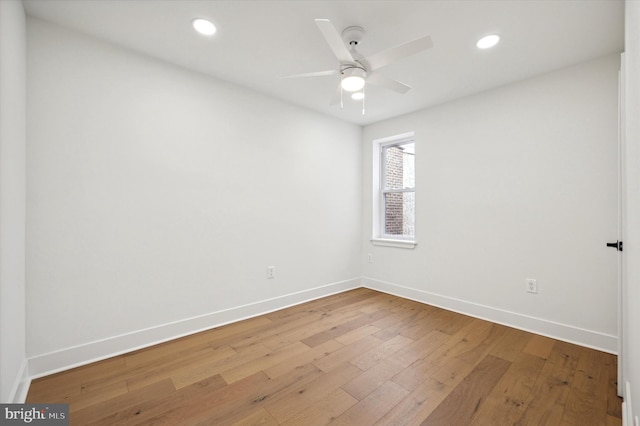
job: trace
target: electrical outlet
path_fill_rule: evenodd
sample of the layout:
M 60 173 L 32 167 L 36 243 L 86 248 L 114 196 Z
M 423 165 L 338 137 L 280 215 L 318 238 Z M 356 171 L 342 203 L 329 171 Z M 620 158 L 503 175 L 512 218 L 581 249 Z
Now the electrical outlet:
M 267 279 L 274 279 L 275 277 L 275 266 L 268 266 L 267 269 Z
M 367 253 L 367 259 L 368 263 L 373 263 L 373 256 L 370 252 L 368 255 Z
M 532 293 L 537 294 L 538 292 L 537 285 L 537 281 L 534 279 L 526 279 L 526 290 L 528 293 Z

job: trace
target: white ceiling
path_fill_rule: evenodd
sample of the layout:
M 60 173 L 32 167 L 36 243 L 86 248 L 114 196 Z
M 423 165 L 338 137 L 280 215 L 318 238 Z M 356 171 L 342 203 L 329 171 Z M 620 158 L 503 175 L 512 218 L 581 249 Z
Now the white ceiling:
M 622 0 L 473 0 L 373 1 L 303 0 L 24 0 L 28 15 L 57 23 L 148 55 L 274 96 L 283 100 L 357 124 L 365 125 L 608 54 L 621 52 L 623 48 L 623 24 L 624 4 Z M 366 115 L 362 116 L 360 102 L 345 99 L 344 109 L 328 104 L 338 84 L 339 76 L 302 79 L 280 79 L 286 75 L 338 68 L 338 63 L 315 24 L 314 18 L 329 18 L 340 32 L 347 26 L 362 26 L 366 33 L 357 50 L 365 56 L 428 34 L 433 38 L 433 48 L 376 71 L 410 85 L 414 88 L 403 96 L 381 88 L 367 86 Z M 190 21 L 197 17 L 209 18 L 218 28 L 218 33 L 209 38 L 194 33 Z M 499 33 L 503 40 L 493 49 L 482 51 L 474 47 L 478 37 L 489 33 Z

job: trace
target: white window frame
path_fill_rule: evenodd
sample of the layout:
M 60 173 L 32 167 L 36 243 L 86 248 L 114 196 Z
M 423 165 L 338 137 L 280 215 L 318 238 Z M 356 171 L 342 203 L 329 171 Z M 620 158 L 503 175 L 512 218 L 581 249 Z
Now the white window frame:
M 372 233 L 371 244 L 377 245 L 413 249 L 417 244 L 415 232 L 413 237 L 402 237 L 395 235 L 392 236 L 385 234 L 385 219 L 384 192 L 390 191 L 383 191 L 383 149 L 389 146 L 398 145 L 415 142 L 415 135 L 414 131 L 388 137 L 374 140 L 372 146 L 372 171 L 373 194 L 372 213 Z M 412 192 L 416 193 L 416 184 L 413 189 L 407 189 L 395 190 L 392 192 Z

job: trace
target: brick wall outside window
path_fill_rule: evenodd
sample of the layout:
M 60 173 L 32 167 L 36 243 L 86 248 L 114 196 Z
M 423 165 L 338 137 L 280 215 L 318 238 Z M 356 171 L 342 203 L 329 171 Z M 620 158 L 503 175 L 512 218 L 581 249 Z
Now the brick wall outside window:
M 392 235 L 403 235 L 403 227 L 404 221 L 403 214 L 404 210 L 403 205 L 404 193 L 387 193 L 385 201 L 385 234 Z M 387 187 L 397 189 L 403 187 L 403 149 L 399 146 L 395 146 L 386 149 L 385 161 L 386 181 Z
M 410 191 L 406 192 L 385 192 L 383 196 L 384 210 L 384 234 L 392 236 L 402 236 L 406 237 L 415 235 L 415 192 Z M 411 189 L 415 187 L 414 143 L 385 147 L 384 156 L 385 190 L 392 190 Z

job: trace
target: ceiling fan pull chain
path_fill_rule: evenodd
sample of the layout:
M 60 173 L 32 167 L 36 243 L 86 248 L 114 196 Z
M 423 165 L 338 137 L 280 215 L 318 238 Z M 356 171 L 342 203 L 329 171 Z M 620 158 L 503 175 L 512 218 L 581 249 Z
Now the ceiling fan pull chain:
M 362 89 L 363 98 L 362 99 L 362 115 L 365 115 L 365 109 L 366 91 L 366 84 Z

